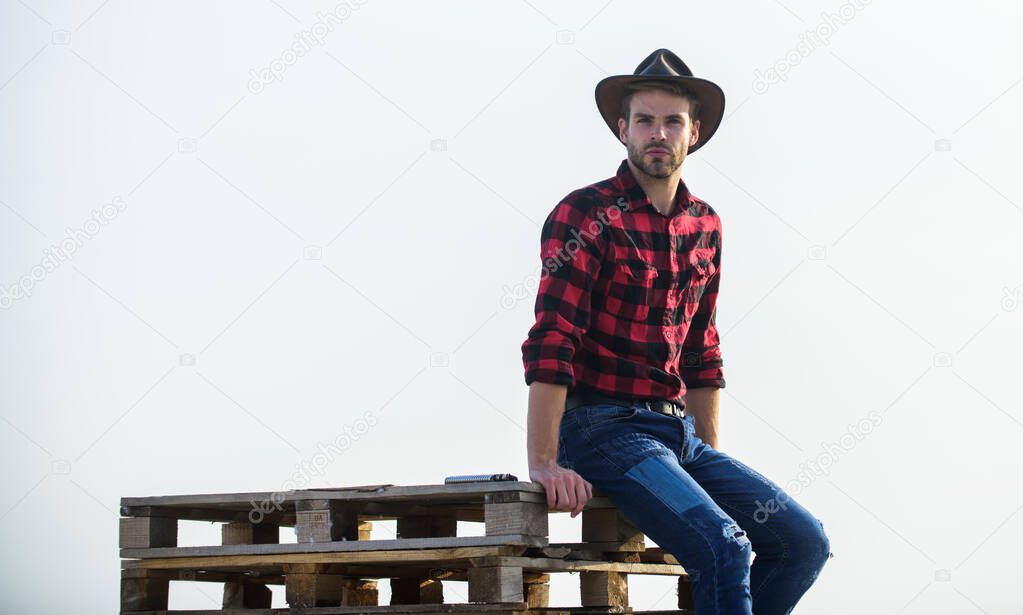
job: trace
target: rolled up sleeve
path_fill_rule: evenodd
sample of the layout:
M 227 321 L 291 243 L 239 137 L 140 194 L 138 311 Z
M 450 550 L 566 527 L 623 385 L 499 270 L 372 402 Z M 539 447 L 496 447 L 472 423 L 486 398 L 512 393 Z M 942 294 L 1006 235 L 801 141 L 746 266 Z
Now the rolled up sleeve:
M 589 329 L 591 314 L 591 292 L 606 251 L 607 240 L 602 227 L 594 218 L 595 208 L 590 200 L 573 193 L 560 202 L 548 216 L 541 231 L 541 270 L 534 310 L 535 321 L 521 347 L 526 385 L 536 381 L 575 387 L 573 361 L 583 335 Z
M 680 369 L 681 378 L 687 389 L 710 387 L 725 388 L 725 383 L 719 335 L 716 323 L 716 306 L 720 281 L 721 261 L 721 246 L 720 241 L 714 257 L 715 270 L 708 279 L 681 350 Z

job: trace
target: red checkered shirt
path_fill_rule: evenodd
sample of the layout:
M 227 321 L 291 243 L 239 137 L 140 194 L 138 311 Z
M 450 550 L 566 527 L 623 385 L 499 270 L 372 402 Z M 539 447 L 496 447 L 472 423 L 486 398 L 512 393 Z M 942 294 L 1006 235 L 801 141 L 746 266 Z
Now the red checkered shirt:
M 721 267 L 721 221 L 710 205 L 692 195 L 680 179 L 673 208 L 667 216 L 656 211 L 624 159 L 613 177 L 571 192 L 549 214 L 541 231 L 541 275 L 535 305 L 536 320 L 521 347 L 527 385 L 538 381 L 587 389 L 621 397 L 684 400 L 686 388 L 725 387 L 715 314 Z

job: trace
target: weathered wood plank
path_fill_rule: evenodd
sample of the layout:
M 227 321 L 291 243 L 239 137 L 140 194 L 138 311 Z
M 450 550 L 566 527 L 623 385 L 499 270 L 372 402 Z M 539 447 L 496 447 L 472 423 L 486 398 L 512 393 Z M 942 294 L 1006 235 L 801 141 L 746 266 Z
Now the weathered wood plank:
M 293 507 L 289 510 L 259 509 L 251 504 L 245 505 L 236 505 L 211 508 L 182 506 L 178 507 L 144 506 L 120 506 L 121 517 L 162 517 L 186 520 L 193 520 L 217 522 L 243 522 L 274 523 L 285 526 L 294 525 L 294 514 Z
M 134 549 L 121 549 L 120 556 L 125 559 L 176 558 L 191 558 L 215 556 L 266 555 L 333 552 L 338 553 L 385 551 L 389 552 L 484 547 L 509 546 L 522 548 L 544 546 L 546 540 L 534 536 L 503 535 L 495 536 L 446 537 L 359 541 L 355 540 L 294 544 L 237 545 Z
M 526 611 L 523 603 L 515 604 L 497 604 L 493 605 L 471 604 L 422 605 L 334 607 L 314 607 L 300 610 L 304 615 L 356 615 L 360 614 L 403 615 L 447 615 L 453 613 L 485 613 L 489 615 L 537 615 L 534 611 Z M 288 615 L 295 612 L 287 608 L 275 609 L 237 610 L 226 611 L 218 610 L 182 610 L 169 611 L 174 615 Z M 540 612 L 546 615 L 602 615 L 611 611 L 605 610 L 581 609 L 556 609 Z M 154 611 L 133 612 L 132 615 L 168 615 L 168 611 Z
M 230 567 L 271 566 L 294 563 L 381 564 L 401 563 L 409 565 L 419 562 L 442 567 L 459 563 L 464 564 L 473 558 L 520 554 L 524 548 L 508 545 L 419 550 L 347 551 L 321 551 L 317 549 L 329 548 L 331 544 L 315 544 L 303 545 L 265 545 L 277 549 L 275 553 L 189 557 L 185 556 L 122 560 L 121 564 L 123 569 L 172 569 L 193 568 L 210 569 Z
M 686 575 L 685 569 L 680 565 L 648 563 L 615 562 L 605 561 L 568 560 L 511 556 L 487 556 L 480 558 L 473 558 L 469 564 L 476 566 L 518 566 L 530 571 L 557 572 L 605 571 L 632 574 L 669 575 Z
M 121 498 L 121 506 L 179 506 L 200 508 L 220 505 L 251 506 L 252 502 L 293 503 L 297 501 L 322 499 L 351 502 L 372 501 L 385 502 L 406 501 L 429 502 L 449 502 L 476 501 L 486 494 L 501 492 L 521 492 L 524 499 L 533 496 L 535 501 L 546 501 L 546 492 L 541 484 L 519 481 L 515 482 L 492 482 L 424 485 L 412 486 L 376 485 L 299 490 L 288 492 L 255 492 L 133 497 Z
M 189 520 L 230 522 L 239 521 L 274 523 L 283 526 L 295 526 L 295 504 L 301 498 L 295 497 L 276 502 L 269 498 L 278 495 L 271 493 L 245 493 L 186 496 L 165 496 L 161 498 L 122 498 L 121 516 L 132 517 L 156 516 Z M 442 501 L 428 501 L 430 505 L 423 505 L 411 500 L 385 501 L 359 500 L 362 511 L 361 517 L 388 521 L 402 516 L 426 514 L 446 508 L 453 511 L 459 521 L 483 522 L 484 518 L 482 494 L 477 494 L 470 497 L 460 497 L 451 502 L 449 497 Z M 606 508 L 612 505 L 608 500 L 593 497 L 587 504 L 586 508 Z M 546 501 L 546 495 L 528 494 L 529 499 L 541 503 Z M 209 502 L 207 498 L 216 499 L 233 495 L 237 501 Z M 558 514 L 566 511 L 549 510 L 548 514 Z M 303 499 L 314 499 L 311 493 Z M 138 502 L 158 502 L 143 505 Z
M 285 563 L 307 563 L 332 564 L 338 567 L 337 572 L 351 576 L 383 578 L 395 575 L 411 576 L 435 569 L 455 569 L 447 578 L 454 580 L 467 580 L 459 569 L 486 566 L 518 566 L 529 572 L 559 572 L 606 571 L 636 574 L 681 576 L 687 574 L 683 566 L 672 564 L 612 562 L 522 557 L 514 553 L 517 549 L 505 547 L 418 551 L 287 554 L 275 555 L 123 560 L 122 567 L 128 569 L 166 570 L 175 572 L 199 569 L 210 575 L 219 570 L 263 570 L 266 577 L 273 578 Z M 500 553 L 501 549 L 512 549 L 512 553 Z M 222 580 L 226 577 L 210 577 L 209 580 Z
M 413 605 L 364 607 L 317 607 L 301 610 L 304 615 L 375 615 L 449 615 L 453 613 L 484 613 L 491 615 L 605 615 L 627 613 L 634 615 L 694 615 L 693 611 L 662 610 L 654 611 L 634 611 L 627 609 L 608 607 L 554 607 L 543 609 L 527 609 L 524 603 L 517 604 L 469 604 Z M 228 611 L 214 610 L 180 610 L 170 611 L 174 615 L 288 615 L 293 612 L 287 608 L 277 609 L 235 610 Z M 143 611 L 131 615 L 168 615 L 168 611 Z

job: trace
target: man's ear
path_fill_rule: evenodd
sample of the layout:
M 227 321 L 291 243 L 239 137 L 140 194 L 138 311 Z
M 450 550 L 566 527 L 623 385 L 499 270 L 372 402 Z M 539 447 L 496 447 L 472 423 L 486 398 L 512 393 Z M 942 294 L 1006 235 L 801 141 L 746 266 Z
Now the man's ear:
M 697 143 L 699 139 L 700 120 L 696 120 L 692 125 L 690 141 L 689 147 L 691 147 Z
M 627 123 L 624 118 L 620 117 L 618 119 L 619 139 L 623 144 L 627 144 Z

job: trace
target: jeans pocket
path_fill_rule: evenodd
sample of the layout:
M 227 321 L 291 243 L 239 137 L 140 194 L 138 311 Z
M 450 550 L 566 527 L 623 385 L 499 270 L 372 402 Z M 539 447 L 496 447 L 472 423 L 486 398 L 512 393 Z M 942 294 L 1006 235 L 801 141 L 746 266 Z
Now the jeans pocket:
M 639 412 L 638 407 L 608 404 L 597 404 L 576 408 L 572 412 L 579 412 L 576 416 L 582 426 L 588 431 L 611 425 L 631 419 Z

